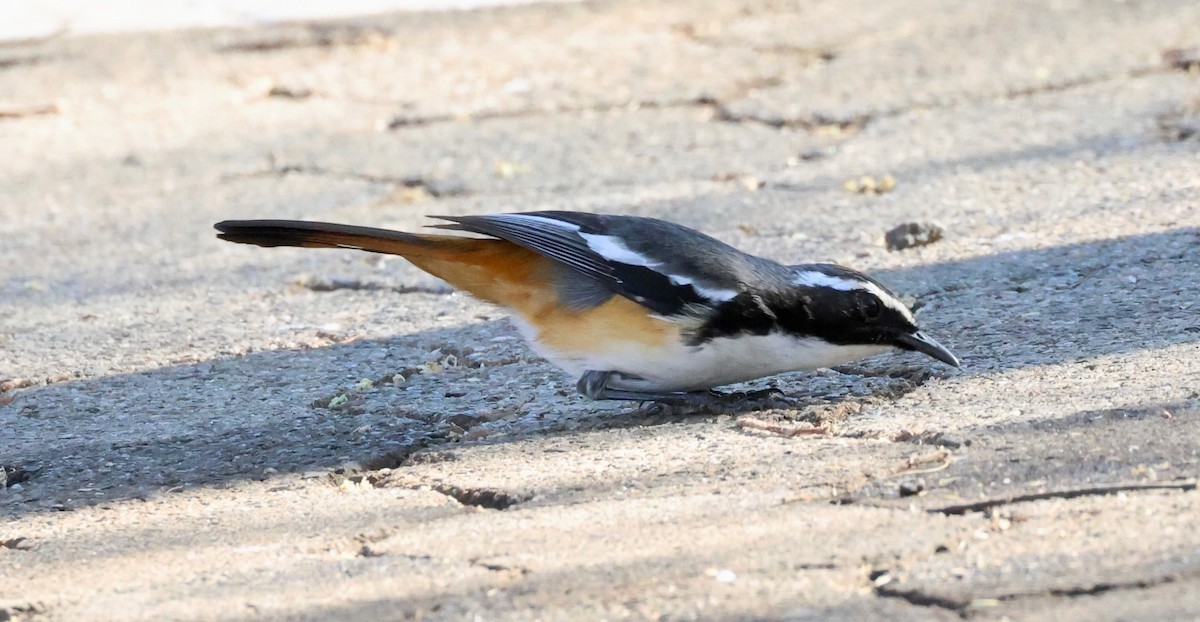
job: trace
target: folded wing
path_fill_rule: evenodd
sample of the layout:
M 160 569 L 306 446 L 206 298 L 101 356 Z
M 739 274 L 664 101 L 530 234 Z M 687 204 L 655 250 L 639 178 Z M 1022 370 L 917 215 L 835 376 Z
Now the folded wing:
M 742 289 L 743 277 L 754 270 L 757 281 L 776 264 L 762 265 L 762 260 L 746 255 L 719 241 L 688 228 L 655 219 L 567 212 L 540 212 L 470 216 L 438 216 L 453 223 L 435 227 L 477 233 L 512 242 L 566 266 L 579 275 L 595 281 L 614 293 L 634 301 L 661 315 L 669 316 L 693 313 L 698 309 L 711 308 L 736 297 Z

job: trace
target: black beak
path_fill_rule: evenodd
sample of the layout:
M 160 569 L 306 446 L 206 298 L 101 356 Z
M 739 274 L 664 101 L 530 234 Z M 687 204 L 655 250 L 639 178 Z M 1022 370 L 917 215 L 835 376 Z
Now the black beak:
M 930 336 L 920 331 L 902 334 L 894 340 L 897 347 L 920 352 L 949 365 L 960 367 L 960 361 L 953 353 Z

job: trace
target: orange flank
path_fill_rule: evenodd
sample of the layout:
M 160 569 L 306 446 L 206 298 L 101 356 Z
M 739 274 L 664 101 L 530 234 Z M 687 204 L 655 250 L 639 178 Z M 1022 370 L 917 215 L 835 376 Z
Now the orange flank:
M 549 260 L 533 252 L 506 241 L 445 236 L 420 236 L 422 244 L 388 251 L 402 256 L 419 268 L 482 300 L 518 310 L 538 305 L 538 300 L 552 294 Z
M 614 356 L 644 356 L 643 352 L 660 349 L 678 340 L 679 327 L 670 321 L 654 317 L 651 311 L 624 297 L 615 296 L 595 308 L 579 311 L 560 306 L 548 305 L 543 312 L 532 317 L 521 314 L 524 320 L 538 329 L 537 344 L 566 356 L 585 357 L 590 354 Z
M 577 356 L 632 347 L 657 347 L 677 338 L 678 329 L 669 322 L 653 317 L 648 309 L 624 297 L 614 296 L 599 306 L 582 310 L 569 308 L 559 301 L 551 281 L 553 266 L 550 260 L 515 244 L 498 240 L 479 240 L 438 236 L 420 236 L 432 245 L 413 248 L 418 252 L 395 250 L 419 268 L 480 299 L 507 307 L 536 332 L 535 345 L 565 356 Z

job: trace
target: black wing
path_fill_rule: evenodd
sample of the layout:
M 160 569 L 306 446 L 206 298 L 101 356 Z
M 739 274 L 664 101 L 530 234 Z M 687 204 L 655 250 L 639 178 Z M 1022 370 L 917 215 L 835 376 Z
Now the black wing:
M 777 264 L 745 254 L 713 238 L 679 225 L 649 218 L 589 214 L 573 212 L 547 211 L 523 213 L 474 216 L 438 216 L 455 224 L 435 227 L 467 231 L 507 240 L 545 256 L 604 286 L 609 291 L 630 299 L 662 315 L 686 314 L 697 307 L 710 308 L 732 299 L 745 288 L 746 281 L 759 282 L 768 277 L 785 278 L 785 269 Z

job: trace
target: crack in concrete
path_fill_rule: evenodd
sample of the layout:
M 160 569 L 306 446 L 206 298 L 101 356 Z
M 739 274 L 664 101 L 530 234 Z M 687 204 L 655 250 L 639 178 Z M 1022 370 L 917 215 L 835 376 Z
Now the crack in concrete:
M 52 59 L 46 56 L 38 55 L 33 55 L 29 56 L 16 56 L 0 58 L 0 70 L 4 70 L 16 67 L 25 66 L 32 66 L 47 62 Z
M 1101 582 L 1064 588 L 1054 588 L 1041 591 L 1017 592 L 967 598 L 958 598 L 930 593 L 919 588 L 900 589 L 891 578 L 891 573 L 887 570 L 874 572 L 871 576 L 874 584 L 873 594 L 880 598 L 899 599 L 915 606 L 940 609 L 967 620 L 976 611 L 1000 603 L 1031 599 L 1058 598 L 1071 598 L 1100 595 L 1111 592 L 1147 589 L 1176 582 L 1200 575 L 1200 573 L 1179 573 L 1125 581 Z
M 44 616 L 48 611 L 47 607 L 43 604 L 39 602 L 22 602 L 0 606 L 0 622 L 5 622 L 21 620 L 30 620 Z
M 19 104 L 0 104 L 0 120 L 7 119 L 17 119 L 27 117 L 59 114 L 60 109 L 57 103 L 49 103 Z
M 532 572 L 529 568 L 517 565 L 509 565 L 486 561 L 478 558 L 468 560 L 471 565 L 485 569 L 492 572 L 510 574 L 515 574 L 519 576 L 524 576 Z
M 842 119 L 818 112 L 808 116 L 791 118 L 781 115 L 772 115 L 754 112 L 736 113 L 731 111 L 726 103 L 714 102 L 717 120 L 739 123 L 755 123 L 774 129 L 802 129 L 809 132 L 813 132 L 828 128 L 851 134 L 859 132 L 875 121 L 899 116 L 917 110 L 929 110 L 948 109 L 1000 99 L 1013 100 L 1045 94 L 1062 92 L 1106 82 L 1166 73 L 1174 69 L 1161 66 L 1144 66 L 1117 73 L 1094 76 L 1007 90 L 1002 92 L 968 97 L 944 102 L 911 102 L 905 105 L 865 113 Z M 785 189 L 787 185 L 778 185 Z
M 404 295 L 416 293 L 438 295 L 450 295 L 455 291 L 451 288 L 446 286 L 395 285 L 357 279 L 323 278 L 306 275 L 293 281 L 294 285 L 307 289 L 314 292 L 322 293 L 346 290 L 353 291 L 379 291 Z
M 388 557 L 423 564 L 433 563 L 454 564 L 465 564 L 499 574 L 520 577 L 530 574 L 532 570 L 524 566 L 513 564 L 507 564 L 476 557 L 464 560 L 446 557 L 436 557 L 432 555 L 390 550 L 386 546 L 380 547 L 375 546 L 396 536 L 399 531 L 396 527 L 388 526 L 374 533 L 361 533 L 351 539 L 348 547 L 355 557 L 364 558 Z M 333 550 L 342 550 L 342 547 L 333 547 Z
M 1197 490 L 1197 479 L 1176 482 L 1156 483 L 1121 483 L 1063 490 L 1005 496 L 968 503 L 943 506 L 925 510 L 931 514 L 941 514 L 951 516 L 964 515 L 968 513 L 984 511 L 1011 504 L 1051 499 L 1072 499 L 1090 496 L 1106 496 L 1124 492 L 1140 492 L 1158 490 L 1167 490 L 1183 492 Z
M 750 112 L 735 112 L 727 102 L 743 98 L 749 90 L 774 88 L 783 82 L 780 78 L 773 76 L 749 81 L 736 87 L 737 93 L 729 97 L 721 98 L 702 93 L 692 97 L 661 100 L 635 100 L 624 102 L 542 109 L 534 108 L 478 112 L 459 115 L 443 114 L 416 116 L 395 115 L 385 126 L 391 131 L 454 122 L 477 122 L 564 114 L 599 113 L 621 110 L 633 111 L 690 108 L 709 108 L 712 112 L 712 122 L 761 125 L 775 130 L 796 129 L 812 132 L 828 129 L 835 129 L 847 133 L 859 132 L 877 117 L 898 115 L 910 108 L 897 109 L 880 115 L 876 113 L 855 115 L 848 118 L 837 118 L 820 112 L 806 117 L 789 118 Z
M 774 129 L 801 129 L 810 132 L 831 128 L 847 133 L 859 132 L 875 121 L 899 116 L 915 110 L 953 109 L 960 106 L 971 105 L 998 99 L 1013 100 L 1045 94 L 1057 93 L 1117 80 L 1138 78 L 1180 70 L 1171 64 L 1135 67 L 1121 72 L 1084 77 L 1007 90 L 997 93 L 969 96 L 944 102 L 924 102 L 916 101 L 903 105 L 860 114 L 849 118 L 837 118 L 825 113 L 818 112 L 804 117 L 790 117 L 752 112 L 737 113 L 730 110 L 729 104 L 714 100 L 715 120 L 738 123 L 755 123 Z M 765 84 L 756 88 L 770 88 L 775 85 Z M 737 100 L 737 96 L 728 99 Z
M 838 58 L 838 45 L 818 46 L 804 46 L 785 43 L 763 44 L 748 40 L 708 35 L 698 32 L 695 24 L 687 23 L 675 26 L 671 28 L 689 41 L 705 47 L 747 49 L 759 54 L 769 54 L 789 56 L 801 61 L 800 69 L 819 63 L 826 63 Z
M 366 45 L 385 45 L 394 38 L 391 31 L 380 27 L 352 24 L 309 23 L 302 32 L 285 32 L 275 36 L 253 37 L 217 46 L 216 51 L 220 53 L 261 53 L 303 48 L 324 48 Z
M 0 540 L 0 549 L 14 550 L 19 551 L 28 551 L 34 549 L 26 537 L 19 536 L 17 537 L 4 539 Z
M 967 615 L 966 610 L 969 604 L 956 599 L 931 594 L 917 590 L 903 590 L 890 587 L 891 582 L 876 584 L 873 591 L 874 595 L 880 598 L 898 599 L 917 607 L 932 608 L 946 611 L 965 619 Z M 885 571 L 881 576 L 889 576 Z
M 525 493 L 514 493 L 498 489 L 486 488 L 464 488 L 448 484 L 435 484 L 430 487 L 434 491 L 450 497 L 464 505 L 479 507 L 487 509 L 504 510 L 531 499 L 532 495 Z
M 638 110 L 688 108 L 717 105 L 717 99 L 704 93 L 695 96 L 672 99 L 654 100 L 632 100 L 624 102 L 604 102 L 591 105 L 550 108 L 520 108 L 508 110 L 483 111 L 458 115 L 452 114 L 441 114 L 418 116 L 397 115 L 388 122 L 387 129 L 394 130 L 427 126 L 440 123 L 457 122 L 477 122 L 493 120 L 524 118 L 560 114 L 598 113 L 619 110 Z
M 997 97 L 1010 100 L 1050 93 L 1062 92 L 1115 80 L 1144 77 L 1149 75 L 1165 73 L 1173 70 L 1169 66 L 1149 65 L 1132 68 L 1115 73 L 1084 76 L 1053 82 L 1008 90 L 991 98 Z M 968 102 L 987 101 L 988 97 L 978 97 Z
M 1161 576 L 1148 579 L 1140 579 L 1123 582 L 1101 582 L 1088 586 L 1081 586 L 1053 589 L 1043 593 L 1014 593 L 1000 596 L 997 600 L 1013 600 L 1030 597 L 1047 596 L 1072 598 L 1072 597 L 1096 595 L 1114 591 L 1118 591 L 1142 589 L 1173 583 L 1185 577 L 1182 575 L 1161 575 Z
M 714 102 L 714 119 L 722 122 L 744 124 L 758 124 L 774 129 L 800 129 L 810 133 L 825 129 L 835 129 L 844 134 L 856 133 L 862 130 L 871 122 L 882 116 L 893 116 L 899 112 L 884 114 L 875 113 L 856 115 L 847 119 L 839 119 L 819 112 L 806 117 L 789 118 L 781 115 L 777 116 L 752 112 L 734 112 L 724 103 Z

